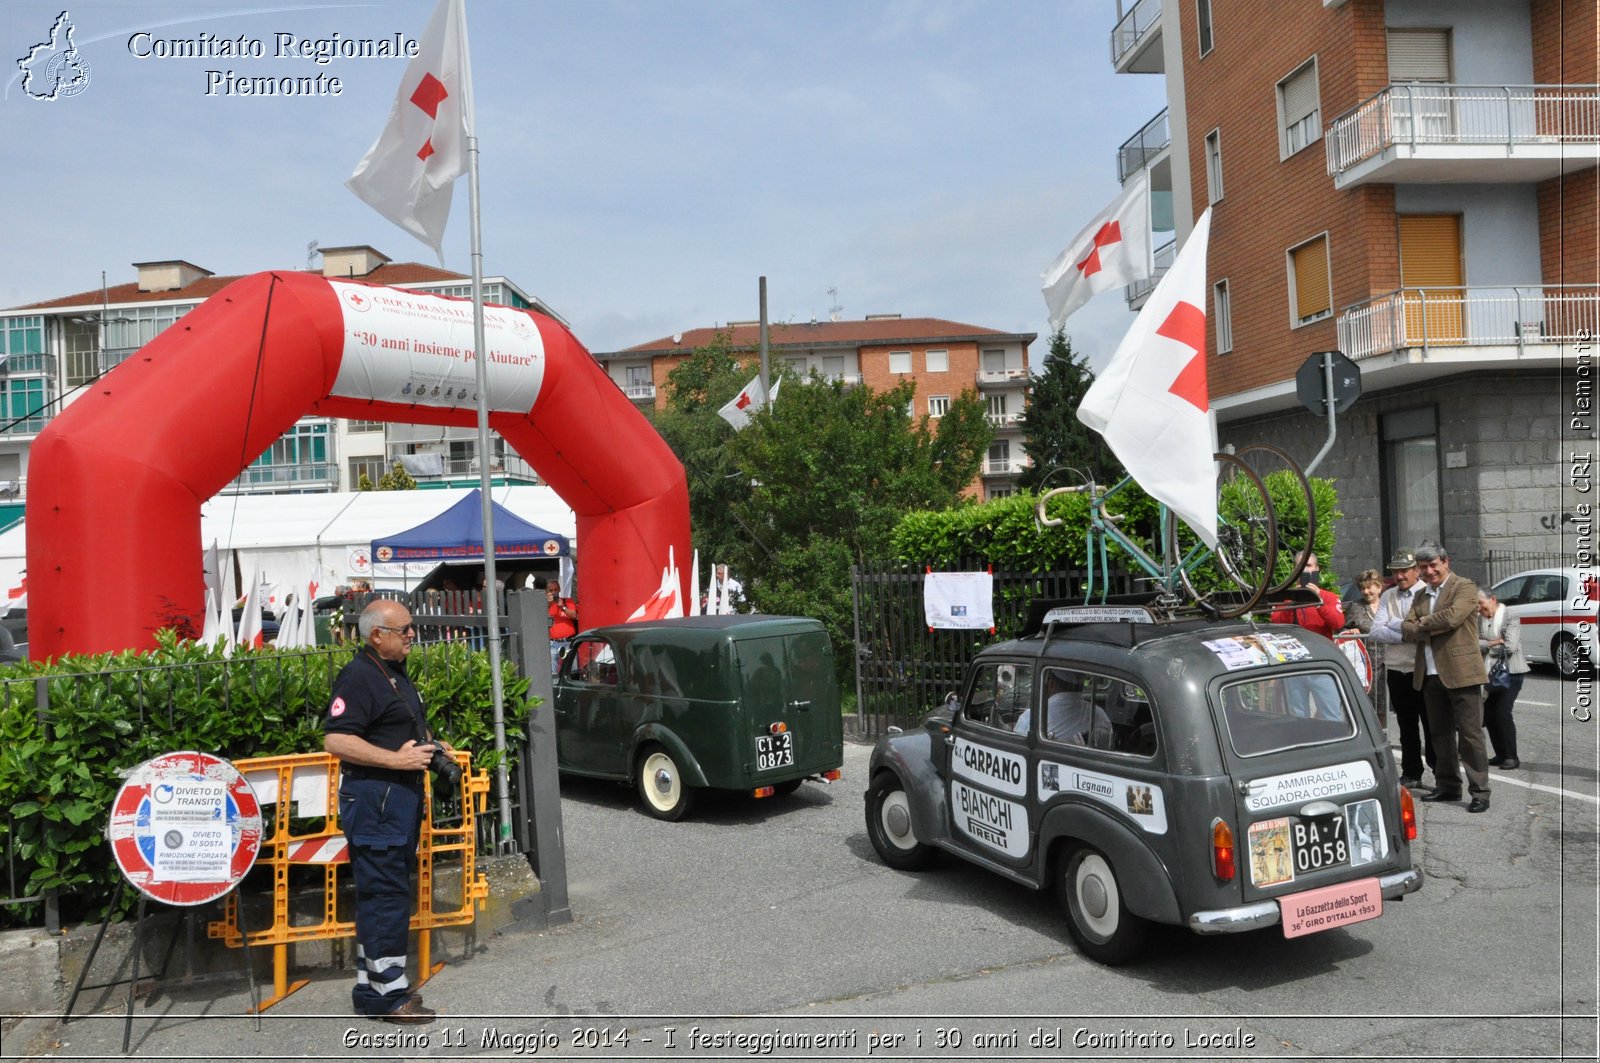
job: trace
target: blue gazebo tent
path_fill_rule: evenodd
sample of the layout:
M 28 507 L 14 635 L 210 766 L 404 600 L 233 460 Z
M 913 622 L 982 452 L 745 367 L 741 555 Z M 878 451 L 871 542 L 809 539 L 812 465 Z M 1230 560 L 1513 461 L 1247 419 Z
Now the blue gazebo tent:
M 483 560 L 484 556 L 483 514 L 481 490 L 475 489 L 439 515 L 415 527 L 371 542 L 371 557 L 376 564 Z M 570 544 L 564 536 L 539 527 L 519 517 L 497 503 L 492 503 L 496 558 L 560 558 L 570 556 Z

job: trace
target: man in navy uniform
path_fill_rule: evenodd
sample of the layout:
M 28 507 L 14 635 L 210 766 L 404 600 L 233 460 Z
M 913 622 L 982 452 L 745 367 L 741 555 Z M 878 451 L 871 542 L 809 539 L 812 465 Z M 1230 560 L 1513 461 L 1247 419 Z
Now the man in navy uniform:
M 339 823 L 347 839 L 356 892 L 356 984 L 351 995 L 357 1014 L 398 1024 L 424 1024 L 434 1021 L 435 1012 L 423 1006 L 421 995 L 410 991 L 406 973 L 412 888 L 424 801 L 424 773 L 437 746 L 433 743 L 420 695 L 406 674 L 405 663 L 416 633 L 409 610 L 401 602 L 379 598 L 366 606 L 357 622 L 361 648 L 336 677 L 324 724 L 326 750 L 340 761 Z

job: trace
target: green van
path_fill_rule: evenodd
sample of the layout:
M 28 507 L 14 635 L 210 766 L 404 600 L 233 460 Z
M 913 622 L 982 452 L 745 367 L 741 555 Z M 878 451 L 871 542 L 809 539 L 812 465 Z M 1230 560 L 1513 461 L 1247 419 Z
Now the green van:
M 631 623 L 586 631 L 573 640 L 553 683 L 559 769 L 572 774 L 634 782 L 647 812 L 663 820 L 678 820 L 689 810 L 697 789 L 745 790 L 757 798 L 792 793 L 809 777 L 837 781 L 842 763 L 842 720 L 830 642 L 821 622 L 807 618 L 742 614 Z

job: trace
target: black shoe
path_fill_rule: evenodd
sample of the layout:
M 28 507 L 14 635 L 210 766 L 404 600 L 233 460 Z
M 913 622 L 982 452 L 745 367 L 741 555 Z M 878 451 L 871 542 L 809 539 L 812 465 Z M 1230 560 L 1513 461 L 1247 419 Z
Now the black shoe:
M 433 1023 L 436 1018 L 436 1012 L 423 1006 L 421 996 L 414 994 L 409 997 L 397 1008 L 390 1012 L 373 1017 L 389 1023 L 408 1025 L 419 1025 Z
M 1499 765 L 1503 771 L 1511 771 L 1520 768 L 1520 760 L 1515 757 L 1506 757 Z
M 1439 789 L 1435 789 L 1419 798 L 1424 802 L 1459 801 L 1462 796 L 1460 792 L 1445 791 Z
M 1480 813 L 1488 811 L 1490 807 L 1490 801 L 1488 797 L 1479 796 L 1472 799 L 1466 810 L 1470 813 Z
M 1403 775 L 1399 778 L 1399 784 L 1402 788 L 1409 789 L 1414 789 L 1420 786 L 1420 779 L 1415 777 Z
M 1492 767 L 1500 767 L 1504 765 L 1507 758 L 1500 755 L 1498 755 L 1488 760 L 1488 765 Z

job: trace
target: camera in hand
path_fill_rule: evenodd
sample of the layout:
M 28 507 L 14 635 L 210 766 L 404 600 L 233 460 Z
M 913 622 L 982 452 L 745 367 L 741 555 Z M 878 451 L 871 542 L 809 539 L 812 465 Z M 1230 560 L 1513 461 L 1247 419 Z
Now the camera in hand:
M 442 748 L 435 748 L 430 758 L 428 767 L 436 776 L 452 790 L 459 789 L 462 776 L 462 769 L 451 754 Z

